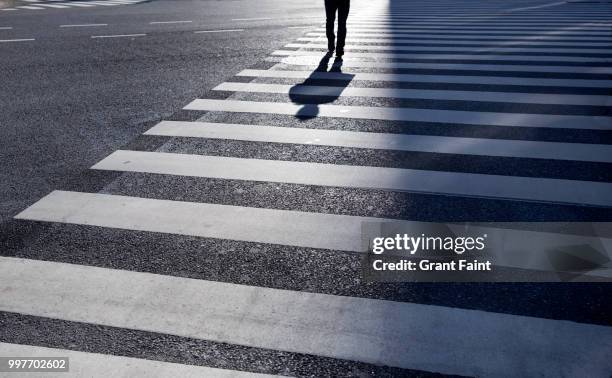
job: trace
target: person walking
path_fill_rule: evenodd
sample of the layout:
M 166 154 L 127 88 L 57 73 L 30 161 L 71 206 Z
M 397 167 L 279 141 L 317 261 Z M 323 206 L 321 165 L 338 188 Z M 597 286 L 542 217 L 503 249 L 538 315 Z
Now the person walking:
M 328 54 L 333 54 L 335 49 L 336 57 L 342 57 L 344 53 L 344 49 L 347 30 L 346 24 L 350 8 L 350 0 L 325 0 L 326 20 L 326 34 L 328 41 Z M 336 13 L 338 14 L 338 31 L 337 42 L 335 41 L 334 28 Z

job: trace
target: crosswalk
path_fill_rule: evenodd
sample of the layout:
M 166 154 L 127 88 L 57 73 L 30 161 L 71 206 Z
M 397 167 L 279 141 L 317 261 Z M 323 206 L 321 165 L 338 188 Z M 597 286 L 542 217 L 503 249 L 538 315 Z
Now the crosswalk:
M 123 5 L 131 5 L 146 2 L 151 0 L 19 0 L 25 4 L 21 5 L 17 5 L 13 7 L 0 9 L 4 11 L 33 10 L 56 9 L 71 9 L 98 7 L 105 7 Z
M 610 324 L 523 309 L 497 309 L 481 304 L 424 300 L 410 293 L 414 286 L 364 282 L 360 271 L 363 223 L 395 221 L 460 221 L 609 220 L 612 197 L 611 81 L 612 63 L 612 5 L 603 2 L 461 1 L 402 2 L 379 0 L 366 2 L 351 17 L 345 59 L 325 58 L 324 30 L 314 27 L 297 40 L 186 105 L 176 118 L 159 122 L 136 141 L 93 165 L 86 180 L 101 180 L 89 190 L 61 187 L 14 217 L 31 235 L 27 246 L 0 257 L 0 317 L 14 329 L 1 335 L 0 354 L 69 356 L 78 373 L 110 375 L 100 367 L 112 364 L 112 375 L 259 376 L 399 376 L 434 373 L 480 376 L 608 377 L 612 371 L 612 330 Z M 448 285 L 445 290 L 466 290 Z

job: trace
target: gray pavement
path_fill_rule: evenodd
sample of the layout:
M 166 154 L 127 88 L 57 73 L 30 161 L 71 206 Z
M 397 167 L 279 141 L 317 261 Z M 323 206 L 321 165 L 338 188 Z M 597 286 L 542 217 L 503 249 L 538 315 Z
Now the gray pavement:
M 0 12 L 0 81 L 2 160 L 0 285 L 9 294 L 0 301 L 0 355 L 33 344 L 32 353 L 47 353 L 46 347 L 85 362 L 94 375 L 105 375 L 101 365 L 115 363 L 120 374 L 165 375 L 182 365 L 200 365 L 204 370 L 185 370 L 185 374 L 210 375 L 254 373 L 295 376 L 427 376 L 439 374 L 477 376 L 610 376 L 610 284 L 563 283 L 433 284 L 364 282 L 355 245 L 356 225 L 371 219 L 431 221 L 608 221 L 612 218 L 610 80 L 612 65 L 612 7 L 609 3 L 441 0 L 433 2 L 353 1 L 345 60 L 323 59 L 322 1 L 234 1 L 158 0 L 144 3 L 27 9 Z

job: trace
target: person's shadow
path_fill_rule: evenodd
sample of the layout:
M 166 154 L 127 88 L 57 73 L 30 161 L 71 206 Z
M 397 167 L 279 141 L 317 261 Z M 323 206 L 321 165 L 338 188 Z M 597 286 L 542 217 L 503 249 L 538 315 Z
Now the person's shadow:
M 317 68 L 305 79 L 303 83 L 297 84 L 290 88 L 289 97 L 293 103 L 303 105 L 294 116 L 301 120 L 313 119 L 319 115 L 319 105 L 335 101 L 349 84 L 355 75 L 342 73 L 342 58 L 335 58 L 330 69 L 328 70 L 332 54 L 328 53 L 321 60 Z

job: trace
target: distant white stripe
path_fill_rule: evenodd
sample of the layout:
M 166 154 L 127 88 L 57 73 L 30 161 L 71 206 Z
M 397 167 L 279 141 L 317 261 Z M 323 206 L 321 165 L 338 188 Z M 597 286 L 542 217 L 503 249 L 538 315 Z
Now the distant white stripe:
M 462 21 L 463 22 L 493 22 L 502 19 L 506 22 L 557 22 L 570 23 L 593 22 L 601 22 L 606 23 L 611 21 L 605 14 L 594 17 L 589 17 L 581 15 L 553 15 L 549 16 L 543 15 L 520 15 L 504 14 L 503 19 L 500 14 L 478 15 L 474 14 L 454 15 L 444 15 L 420 14 L 412 13 L 404 15 L 395 13 L 391 14 L 379 14 L 377 13 L 370 16 L 355 16 L 354 19 L 359 20 L 388 20 L 409 22 L 414 21 L 422 21 L 437 22 L 441 23 Z
M 255 21 L 266 20 L 270 20 L 273 18 L 269 18 L 263 17 L 261 18 L 236 18 L 231 20 L 234 21 Z
M 35 41 L 35 39 L 9 39 L 7 40 L 0 40 L 0 43 L 4 43 L 19 42 Z
M 252 159 L 154 152 L 128 151 L 118 150 L 92 167 L 92 169 L 137 172 L 185 176 L 287 183 L 309 185 L 345 187 L 417 192 L 472 197 L 480 197 L 528 201 L 563 203 L 596 206 L 612 206 L 612 183 L 592 182 L 569 180 L 507 176 L 378 167 L 341 165 L 304 162 Z
M 192 21 L 152 21 L 154 22 L 150 22 L 150 24 L 175 24 L 188 23 L 192 23 Z
M 472 64 L 450 63 L 420 63 L 398 62 L 389 62 L 367 61 L 357 58 L 345 57 L 342 62 L 341 67 L 373 68 L 390 69 L 413 69 L 436 70 L 462 70 L 483 71 L 506 72 L 544 72 L 596 74 L 612 74 L 612 67 L 566 66 L 523 65 L 523 64 L 508 65 L 502 64 Z M 314 54 L 310 56 L 296 56 L 284 58 L 268 58 L 269 61 L 276 61 L 291 65 L 301 65 L 318 66 L 321 59 L 321 54 Z
M 429 18 L 444 19 L 451 18 L 455 19 L 482 18 L 494 19 L 503 17 L 509 19 L 574 19 L 578 20 L 591 19 L 600 19 L 603 17 L 610 16 L 609 12 L 593 10 L 576 9 L 561 11 L 548 10 L 546 11 L 538 11 L 522 14 L 514 14 L 502 9 L 496 7 L 492 8 L 476 7 L 456 7 L 451 4 L 443 7 L 437 7 L 401 10 L 394 10 L 390 12 L 374 12 L 372 15 L 396 18 Z
M 567 30 L 536 31 L 514 30 L 484 30 L 477 30 L 456 28 L 440 29 L 408 28 L 393 28 L 389 27 L 379 28 L 371 27 L 355 26 L 350 28 L 351 32 L 397 33 L 401 32 L 406 33 L 414 33 L 416 32 L 425 33 L 458 34 L 476 34 L 480 35 L 487 34 L 522 35 L 526 35 L 571 36 L 576 36 L 589 37 L 594 36 L 605 37 L 609 37 L 609 32 L 591 32 Z M 317 31 L 324 31 L 324 29 L 317 29 Z
M 565 19 L 559 18 L 555 19 L 531 18 L 512 18 L 508 17 L 508 19 L 492 18 L 453 19 L 449 18 L 442 19 L 420 18 L 406 18 L 384 17 L 376 16 L 367 18 L 361 17 L 350 17 L 351 22 L 364 23 L 379 23 L 403 25 L 446 25 L 467 26 L 471 25 L 494 26 L 498 25 L 509 26 L 554 26 L 558 27 L 577 26 L 605 26 L 610 25 L 611 19 L 590 19 L 586 18 L 574 19 Z
M 559 46 L 567 48 L 576 49 L 576 52 L 580 52 L 580 47 L 600 47 L 600 49 L 591 49 L 601 52 L 610 53 L 602 48 L 607 47 L 612 48 L 612 38 L 607 42 L 582 42 L 577 43 L 567 42 L 560 42 L 525 40 L 510 40 L 506 41 L 492 40 L 450 40 L 428 39 L 398 38 L 372 38 L 348 37 L 346 43 L 368 43 L 373 44 L 382 43 L 391 45 L 389 49 L 394 45 L 399 44 L 414 44 L 443 45 L 479 45 L 499 47 L 514 46 L 530 48 L 534 49 L 538 48 L 547 51 L 552 48 Z M 296 40 L 303 42 L 322 42 L 327 40 L 324 36 L 311 36 L 309 37 L 301 37 Z M 318 33 L 308 33 L 312 35 Z
M 400 23 L 381 21 L 364 21 L 360 22 L 350 21 L 347 23 L 348 27 L 366 28 L 374 28 L 398 30 L 416 28 L 436 30 L 451 30 L 455 28 L 459 29 L 474 30 L 480 30 L 493 32 L 498 31 L 511 31 L 516 30 L 527 31 L 529 30 L 546 32 L 551 31 L 557 31 L 561 28 L 553 26 L 505 26 L 502 24 L 484 25 L 459 23 L 455 25 L 451 24 L 433 24 L 405 23 Z M 578 25 L 569 25 L 561 30 L 567 29 L 577 31 L 581 31 L 587 34 L 594 32 L 607 32 L 607 25 L 595 26 L 584 26 L 584 24 Z
M 609 20 L 594 21 L 584 20 L 553 20 L 531 19 L 515 19 L 511 20 L 479 19 L 466 20 L 456 19 L 437 20 L 425 19 L 405 19 L 378 17 L 365 18 L 361 17 L 351 17 L 352 22 L 360 24 L 375 24 L 407 26 L 420 25 L 449 26 L 468 26 L 472 25 L 483 26 L 535 26 L 576 27 L 601 27 L 612 26 Z
M 245 30 L 243 29 L 221 29 L 219 30 L 211 30 L 197 31 L 193 32 L 197 34 L 206 33 L 212 33 L 231 32 L 240 32 Z
M 552 53 L 565 54 L 569 53 L 602 54 L 610 55 L 612 52 L 601 49 L 560 48 L 524 47 L 502 47 L 498 46 L 490 47 L 456 47 L 434 46 L 420 46 L 390 45 L 370 44 L 366 45 L 362 44 L 348 44 L 344 46 L 346 50 L 351 50 L 377 51 L 381 50 L 400 51 L 406 51 L 415 52 L 420 51 L 433 52 L 442 51 L 470 53 L 487 52 L 524 52 L 536 54 L 545 54 Z M 327 44 L 318 43 L 291 43 L 284 46 L 288 48 L 294 48 L 327 49 Z
M 38 3 L 37 6 L 48 7 L 46 8 L 64 9 L 69 7 L 64 5 L 58 4 L 42 4 Z
M 524 62 L 535 61 L 558 62 L 585 62 L 612 63 L 612 58 L 563 56 L 556 56 L 552 55 L 548 56 L 512 55 L 474 54 L 436 54 L 418 53 L 414 54 L 406 53 L 393 53 L 353 52 L 347 52 L 345 57 L 380 58 L 381 59 L 429 59 L 462 60 L 499 61 L 519 61 Z M 271 55 L 292 56 L 311 56 L 318 51 L 296 50 L 276 50 Z
M 560 40 L 565 41 L 588 42 L 610 43 L 611 38 L 607 37 L 587 37 L 575 36 L 553 35 L 520 35 L 516 36 L 510 35 L 463 35 L 463 33 L 437 33 L 433 34 L 408 32 L 404 33 L 393 33 L 386 31 L 382 31 L 378 32 L 374 31 L 369 32 L 367 31 L 355 32 L 351 31 L 347 38 L 357 37 L 380 38 L 426 38 L 442 40 L 446 39 L 459 40 L 515 40 L 519 41 L 523 40 L 536 41 L 556 41 Z M 325 36 L 325 32 L 320 29 L 307 33 L 310 36 Z
M 65 28 L 82 27 L 99 27 L 108 26 L 108 24 L 68 24 L 64 25 L 60 25 L 60 28 Z
M 420 26 L 408 27 L 385 26 L 349 25 L 350 30 L 357 31 L 384 31 L 397 32 L 402 31 L 406 32 L 411 31 L 413 32 L 418 31 L 426 33 L 444 32 L 471 33 L 484 34 L 488 33 L 521 34 L 535 34 L 558 35 L 609 36 L 609 32 L 602 30 L 582 30 L 572 29 L 568 30 L 548 29 L 544 29 L 538 30 L 526 28 L 498 28 L 494 29 L 489 27 L 485 28 L 471 27 L 458 27 L 454 28 L 450 27 L 428 28 Z
M 537 19 L 512 17 L 507 15 L 503 18 L 499 17 L 460 19 L 453 19 L 449 18 L 435 19 L 428 17 L 411 18 L 388 16 L 372 15 L 371 17 L 356 15 L 349 20 L 353 22 L 373 22 L 406 24 L 410 25 L 414 23 L 422 23 L 434 25 L 454 24 L 469 25 L 473 24 L 480 25 L 542 25 L 565 26 L 601 26 L 612 25 L 612 20 L 603 18 L 594 20 L 586 18 L 565 19 L 561 18 L 554 19 L 538 18 Z
M 275 143 L 286 143 L 312 145 L 337 146 L 342 147 L 425 152 L 435 153 L 501 157 L 511 157 L 612 163 L 612 145 L 528 141 L 492 139 L 379 133 L 313 129 L 237 124 L 192 122 L 163 121 L 144 133 L 150 135 L 223 139 Z
M 612 370 L 612 361 L 608 358 L 612 345 L 612 331 L 610 327 L 563 321 L 428 305 L 290 291 L 61 263 L 0 257 L 0 286 L 4 295 L 0 307 L 2 311 L 180 336 L 246 346 L 322 356 L 418 370 L 474 376 L 516 377 L 528 372 L 536 372 L 543 377 L 575 376 L 604 377 Z M 74 201 L 70 206 L 81 205 L 89 208 L 107 205 L 125 212 L 118 202 L 100 200 L 100 196 L 93 195 L 90 202 Z M 139 202 L 156 200 L 136 200 L 133 204 L 126 200 L 123 204 L 133 210 Z M 181 217 L 180 208 L 166 207 L 169 213 Z M 182 376 L 178 370 L 168 375 Z M 211 219 L 212 227 L 217 220 Z
M 391 24 L 387 25 L 383 24 L 363 23 L 357 24 L 353 23 L 348 25 L 349 30 L 361 30 L 365 29 L 375 31 L 389 31 L 393 32 L 410 31 L 413 29 L 420 29 L 427 30 L 427 32 L 434 33 L 446 31 L 451 32 L 454 30 L 476 30 L 483 29 L 481 33 L 508 33 L 512 34 L 516 31 L 533 33 L 538 34 L 565 34 L 566 32 L 577 33 L 588 35 L 592 34 L 606 36 L 605 32 L 609 27 L 590 27 L 586 28 L 568 27 L 530 27 L 526 26 L 522 27 L 482 26 L 481 27 L 462 24 L 454 26 L 453 25 L 433 26 L 415 24 L 398 26 L 397 24 Z
M 11 30 L 14 28 L 10 27 L 0 27 L 0 30 Z
M 415 82 L 438 83 L 505 85 L 526 86 L 577 87 L 600 88 L 612 88 L 612 80 L 565 79 L 535 78 L 508 77 L 492 76 L 470 76 L 436 75 L 395 74 L 377 73 L 366 73 L 345 71 L 341 73 L 333 72 L 296 71 L 282 70 L 254 70 L 248 69 L 240 72 L 236 76 L 247 76 L 273 78 L 324 79 L 371 81 L 398 82 Z
M 73 7 L 94 7 L 97 5 L 87 3 L 77 2 L 70 2 L 68 3 L 63 3 Z
M 571 105 L 612 106 L 612 96 L 548 94 L 540 94 L 505 92 L 454 91 L 450 90 L 434 90 L 387 88 L 340 87 L 328 86 L 302 85 L 295 86 L 291 85 L 254 83 L 248 83 L 226 82 L 217 86 L 212 90 L 264 93 L 273 93 L 303 95 L 341 97 L 368 97 L 414 99 L 469 101 L 500 102 L 507 103 Z
M 534 6 L 515 8 L 505 11 L 508 12 L 517 12 L 521 11 L 537 9 L 544 8 L 553 7 L 561 5 L 566 5 L 568 1 L 560 1 L 562 2 L 557 2 L 545 4 Z
M 113 38 L 132 37 L 139 37 L 146 36 L 146 34 L 127 34 L 125 35 L 105 35 L 91 36 L 91 38 Z
M 0 356 L 20 356 L 29 358 L 44 357 L 68 357 L 70 361 L 69 372 L 57 373 L 57 377 L 118 377 L 168 377 L 172 376 L 190 378 L 208 377 L 231 378 L 263 378 L 272 376 L 247 372 L 220 369 L 202 366 L 188 365 L 159 361 L 93 353 L 80 352 L 72 350 L 49 348 L 36 346 L 0 343 Z M 21 373 L 20 376 L 31 376 L 27 373 Z M 46 372 L 45 376 L 52 376 Z
M 501 13 L 495 14 L 459 14 L 447 15 L 443 14 L 433 15 L 431 13 L 420 14 L 417 12 L 410 12 L 404 14 L 397 12 L 390 13 L 375 13 L 371 15 L 361 16 L 355 16 L 354 19 L 371 20 L 369 19 L 384 20 L 409 21 L 414 20 L 419 21 L 428 20 L 434 22 L 462 21 L 466 22 L 471 21 L 494 21 L 500 19 Z M 608 22 L 611 20 L 604 14 L 600 14 L 595 17 L 589 17 L 575 13 L 570 13 L 563 15 L 548 14 L 532 15 L 526 14 L 522 15 L 510 14 L 503 14 L 503 21 L 532 21 L 536 22 L 540 21 L 553 22 L 583 22 L 587 21 L 594 22 Z
M 329 117 L 360 119 L 372 119 L 421 122 L 433 122 L 457 124 L 468 124 L 494 126 L 531 127 L 606 130 L 612 130 L 612 121 L 611 117 L 591 116 L 549 115 L 513 113 L 478 112 L 431 109 L 349 106 L 319 104 L 301 105 L 289 103 L 241 101 L 229 100 L 196 99 L 183 109 L 190 110 L 274 114 Z

